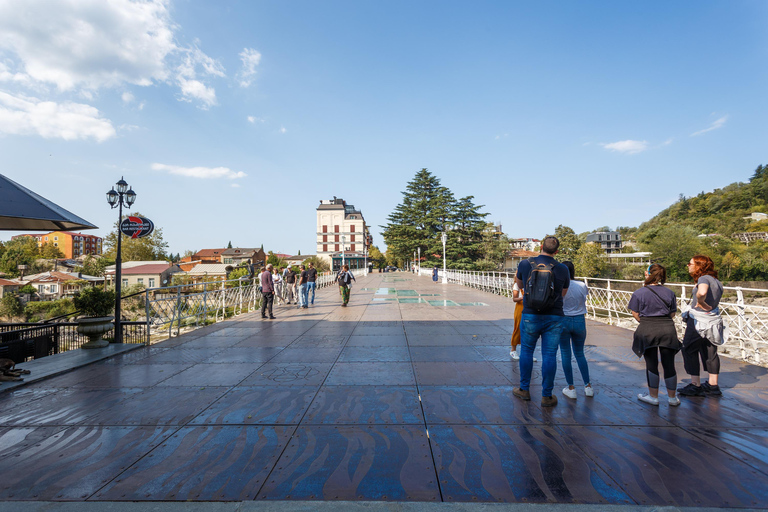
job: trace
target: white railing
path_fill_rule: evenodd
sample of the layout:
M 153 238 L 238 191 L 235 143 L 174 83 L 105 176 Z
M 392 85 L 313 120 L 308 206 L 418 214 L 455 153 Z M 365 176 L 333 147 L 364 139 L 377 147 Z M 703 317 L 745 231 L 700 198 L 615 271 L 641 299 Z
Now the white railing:
M 725 286 L 724 291 L 725 296 L 719 305 L 722 317 L 730 332 L 729 341 L 719 350 L 722 354 L 752 363 L 764 365 L 768 364 L 768 306 L 747 303 L 744 293 L 768 294 L 768 289 L 757 289 Z M 634 329 L 637 324 L 627 307 L 630 297 L 634 291 L 642 286 L 642 281 L 590 278 L 577 278 L 587 284 L 589 291 L 587 303 L 588 316 L 593 319 L 613 325 Z M 514 278 L 514 273 L 446 270 L 447 282 L 458 284 L 494 294 L 511 297 Z M 674 291 L 677 297 L 679 311 L 690 303 L 694 285 L 687 283 L 667 283 L 666 286 Z M 681 336 L 685 328 L 680 315 L 676 315 L 676 325 Z M 422 268 L 420 274 L 424 276 L 432 276 L 432 269 Z M 439 276 L 442 280 L 443 271 L 439 270 Z M 728 296 L 733 296 L 735 291 L 735 301 Z
M 174 333 L 178 336 L 182 328 L 192 329 L 255 310 L 259 308 L 261 297 L 257 278 L 249 279 L 238 279 L 146 289 L 145 296 L 146 321 L 150 335 L 157 335 L 167 331 L 169 339 Z M 323 288 L 335 284 L 336 273 L 327 272 L 317 276 L 316 288 Z M 366 275 L 365 269 L 357 269 L 351 271 L 356 278 Z

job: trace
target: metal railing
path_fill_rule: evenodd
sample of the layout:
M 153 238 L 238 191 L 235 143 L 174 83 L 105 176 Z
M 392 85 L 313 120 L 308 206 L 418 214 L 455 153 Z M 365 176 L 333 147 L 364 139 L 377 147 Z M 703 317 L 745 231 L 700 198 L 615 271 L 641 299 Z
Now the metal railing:
M 724 286 L 724 296 L 719 306 L 723 320 L 729 331 L 729 341 L 719 349 L 722 354 L 752 363 L 763 365 L 768 364 L 768 306 L 748 303 L 745 299 L 745 295 L 753 294 L 764 295 L 768 294 L 768 289 L 759 289 Z M 634 329 L 637 324 L 627 306 L 632 293 L 643 285 L 643 281 L 637 281 L 576 277 L 587 284 L 589 291 L 587 301 L 588 317 L 609 324 Z M 446 275 L 448 282 L 511 298 L 514 279 L 514 273 L 447 270 Z M 679 311 L 691 302 L 694 285 L 689 283 L 667 283 L 666 286 L 676 293 Z M 678 314 L 674 322 L 681 336 L 685 329 L 685 325 Z M 419 274 L 431 277 L 432 269 L 423 268 Z M 443 271 L 439 270 L 439 276 L 442 280 Z
M 234 316 L 253 311 L 259 308 L 262 295 L 258 285 L 258 278 L 253 278 L 180 285 L 145 290 L 145 303 L 147 324 L 151 335 L 157 336 L 167 331 L 167 338 L 180 334 L 182 329 L 193 329 Z M 317 276 L 316 288 L 323 288 L 335 284 L 336 273 L 326 272 Z M 358 269 L 350 271 L 357 277 L 365 275 L 365 269 Z

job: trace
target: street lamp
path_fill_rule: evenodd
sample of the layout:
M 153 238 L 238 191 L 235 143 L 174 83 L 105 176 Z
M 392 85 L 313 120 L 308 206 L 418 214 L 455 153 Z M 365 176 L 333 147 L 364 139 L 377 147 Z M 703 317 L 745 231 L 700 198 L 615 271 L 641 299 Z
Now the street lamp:
M 342 234 L 342 270 L 345 263 L 345 248 L 346 236 Z
M 115 304 L 115 343 L 122 343 L 121 308 L 121 236 L 120 226 L 122 222 L 122 209 L 124 205 L 129 209 L 135 201 L 136 195 L 121 176 L 121 180 L 116 183 L 117 191 L 113 188 L 107 192 L 107 201 L 112 209 L 119 208 L 119 215 L 117 235 L 116 270 L 115 271 L 115 291 L 116 295 Z
M 420 247 L 418 247 L 418 268 L 417 275 L 420 275 L 421 260 L 420 253 Z
M 441 236 L 442 243 L 443 247 L 443 270 L 442 283 L 444 284 L 448 282 L 447 280 L 446 265 L 446 249 L 447 233 L 444 231 Z
M 412 268 L 414 275 L 416 272 L 416 252 L 415 250 L 413 254 Z

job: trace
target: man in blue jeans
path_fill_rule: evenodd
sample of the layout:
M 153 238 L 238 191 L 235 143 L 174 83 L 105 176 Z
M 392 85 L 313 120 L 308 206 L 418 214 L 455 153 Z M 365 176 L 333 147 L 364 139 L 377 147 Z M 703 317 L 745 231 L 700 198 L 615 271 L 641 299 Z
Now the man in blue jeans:
M 533 365 L 533 355 L 539 336 L 542 341 L 542 406 L 549 407 L 557 405 L 557 398 L 553 394 L 554 382 L 557 366 L 557 352 L 563 325 L 563 299 L 570 284 L 570 277 L 568 269 L 553 258 L 558 251 L 559 241 L 553 236 L 546 236 L 542 242 L 540 255 L 534 259 L 535 265 L 555 265 L 550 269 L 553 275 L 555 300 L 550 307 L 536 312 L 530 305 L 528 293 L 524 294 L 521 328 L 520 379 L 520 386 L 512 391 L 514 395 L 524 400 L 530 400 L 530 381 Z M 518 267 L 516 278 L 517 286 L 524 290 L 532 270 L 531 262 L 523 260 Z
M 314 305 L 317 274 L 317 271 L 314 267 L 313 263 L 309 261 L 307 272 L 308 276 L 307 289 L 307 296 L 311 305 Z

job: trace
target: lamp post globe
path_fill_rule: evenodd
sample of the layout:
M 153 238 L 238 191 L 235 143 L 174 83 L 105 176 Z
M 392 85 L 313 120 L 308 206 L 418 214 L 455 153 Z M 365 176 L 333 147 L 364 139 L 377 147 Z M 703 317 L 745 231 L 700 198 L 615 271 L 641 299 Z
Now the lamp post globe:
M 129 207 L 136 201 L 136 194 L 126 181 L 122 177 L 111 190 L 107 192 L 107 201 L 111 208 L 118 208 L 117 250 L 116 251 L 115 274 L 115 329 L 114 340 L 117 344 L 122 342 L 121 308 L 122 267 L 122 262 L 121 245 L 122 235 L 120 228 L 122 221 L 122 210 L 123 206 Z
M 443 231 L 441 238 L 443 249 L 443 270 L 442 283 L 444 284 L 448 282 L 447 278 L 446 263 L 446 251 L 447 233 Z

